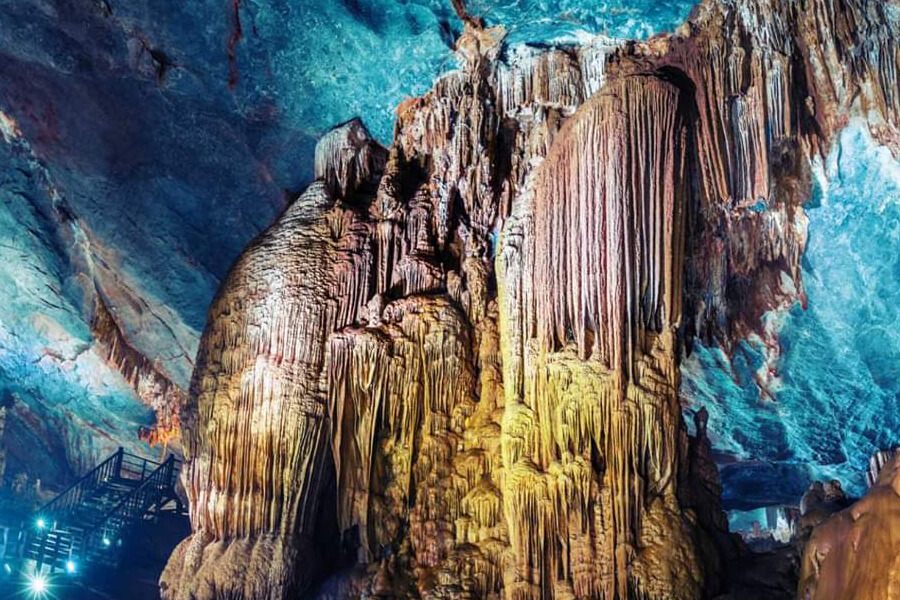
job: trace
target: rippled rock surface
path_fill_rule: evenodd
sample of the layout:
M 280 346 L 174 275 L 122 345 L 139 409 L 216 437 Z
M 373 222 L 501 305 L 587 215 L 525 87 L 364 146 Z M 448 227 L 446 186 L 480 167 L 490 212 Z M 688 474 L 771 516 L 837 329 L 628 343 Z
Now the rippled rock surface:
M 835 600 L 851 597 L 864 599 L 891 598 L 897 593 L 897 586 L 900 581 L 900 506 L 900 459 L 895 457 L 882 467 L 872 486 L 863 498 L 848 508 L 834 515 L 815 528 L 804 552 L 798 597 L 803 600 Z

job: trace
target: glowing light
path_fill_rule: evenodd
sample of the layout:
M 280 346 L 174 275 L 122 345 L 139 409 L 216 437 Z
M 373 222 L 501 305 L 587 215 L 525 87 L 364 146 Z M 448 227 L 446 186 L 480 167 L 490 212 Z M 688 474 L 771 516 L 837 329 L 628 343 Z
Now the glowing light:
M 66 571 L 71 574 L 75 573 L 76 569 L 76 564 L 72 561 L 70 560 L 66 562 Z
M 49 586 L 47 581 L 43 575 L 36 575 L 32 576 L 29 576 L 28 585 L 28 590 L 32 599 L 41 600 L 47 596 Z
M 110 546 L 111 542 L 109 538 L 105 537 L 104 537 L 102 541 L 105 547 L 106 546 Z
M 36 524 L 37 528 L 41 530 L 45 528 L 46 524 L 45 520 L 42 518 L 38 518 Z
M 12 570 L 10 565 L 8 563 L 4 563 L 3 567 L 5 572 L 8 574 L 11 574 Z

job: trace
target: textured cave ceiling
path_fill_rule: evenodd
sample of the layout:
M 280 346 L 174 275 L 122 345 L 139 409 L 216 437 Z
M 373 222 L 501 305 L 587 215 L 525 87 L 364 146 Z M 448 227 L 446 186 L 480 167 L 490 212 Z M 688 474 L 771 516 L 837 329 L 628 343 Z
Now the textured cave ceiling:
M 57 485 L 123 441 L 135 446 L 138 426 L 153 424 L 153 412 L 139 402 L 125 381 L 91 349 L 90 313 L 98 296 L 110 307 L 129 342 L 176 384 L 185 387 L 208 305 L 234 257 L 311 177 L 313 143 L 332 125 L 360 115 L 383 143 L 391 138 L 394 106 L 406 97 L 426 92 L 438 74 L 455 66 L 449 48 L 460 27 L 448 0 L 350 0 L 321 2 L 280 0 L 202 0 L 152 3 L 117 0 L 0 0 L 0 385 L 5 403 L 14 399 L 9 439 L 11 470 L 28 470 Z M 900 343 L 895 337 L 900 278 L 900 168 L 858 128 L 851 128 L 823 167 L 822 187 L 810 207 L 810 244 L 806 264 L 808 307 L 771 317 L 781 328 L 779 357 L 767 363 L 756 340 L 742 345 L 730 362 L 720 350 L 699 346 L 684 365 L 686 398 L 711 410 L 710 430 L 722 455 L 727 503 L 737 508 L 796 500 L 814 476 L 837 476 L 858 494 L 863 482 L 860 471 L 873 450 L 897 443 Z M 469 11 L 510 28 L 512 42 L 547 43 L 587 32 L 638 38 L 675 27 L 695 4 L 687 0 L 504 0 L 472 0 Z

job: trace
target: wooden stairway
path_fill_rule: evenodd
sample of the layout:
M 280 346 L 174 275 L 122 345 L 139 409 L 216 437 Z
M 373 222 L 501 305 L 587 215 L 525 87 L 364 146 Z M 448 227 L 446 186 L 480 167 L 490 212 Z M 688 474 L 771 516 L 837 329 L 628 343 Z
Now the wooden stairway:
M 179 510 L 183 509 L 175 490 L 179 463 L 172 454 L 161 464 L 126 452 L 120 449 L 39 510 L 23 530 L 19 548 L 20 557 L 35 562 L 35 572 L 42 572 L 45 566 L 71 572 L 90 565 L 117 567 L 123 540 L 133 526 L 142 520 L 154 515 L 170 502 L 175 502 Z

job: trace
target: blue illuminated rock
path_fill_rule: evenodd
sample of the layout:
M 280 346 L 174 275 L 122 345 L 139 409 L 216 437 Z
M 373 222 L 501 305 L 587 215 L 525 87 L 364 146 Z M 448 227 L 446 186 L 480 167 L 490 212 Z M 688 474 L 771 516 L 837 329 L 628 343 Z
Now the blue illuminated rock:
M 442 317 L 464 313 L 477 340 L 497 316 L 498 280 L 492 269 L 520 250 L 502 228 L 535 189 L 570 212 L 540 212 L 537 281 L 505 289 L 538 315 L 509 340 L 502 366 L 497 345 L 459 359 L 487 365 L 485 387 L 502 396 L 501 366 L 517 374 L 532 334 L 550 351 L 570 343 L 573 365 L 594 353 L 632 377 L 644 339 L 635 324 L 655 332 L 679 315 L 678 350 L 694 349 L 682 366 L 684 397 L 710 411 L 709 431 L 720 459 L 725 505 L 745 509 L 797 500 L 812 478 L 839 478 L 858 496 L 868 455 L 898 442 L 897 294 L 900 287 L 897 163 L 875 141 L 897 147 L 896 32 L 900 18 L 895 2 L 809 0 L 823 12 L 800 12 L 780 0 L 706 2 L 676 34 L 637 45 L 588 35 L 641 36 L 677 28 L 693 2 L 586 0 L 468 2 L 470 14 L 507 27 L 465 40 L 459 51 L 473 78 L 437 76 L 458 67 L 451 50 L 463 29 L 446 0 L 315 2 L 164 2 L 0 0 L 0 404 L 9 406 L 9 467 L 59 487 L 119 444 L 144 453 L 160 452 L 137 439 L 173 444 L 208 306 L 234 260 L 314 175 L 324 178 L 365 245 L 341 250 L 369 257 L 372 276 L 353 298 L 364 326 L 382 327 L 383 312 L 399 311 L 395 296 L 445 295 L 453 301 Z M 683 207 L 689 218 L 684 282 L 661 259 L 660 208 L 649 210 L 640 245 L 618 253 L 578 228 L 602 202 L 587 195 L 597 163 L 576 148 L 592 148 L 594 125 L 646 141 L 673 124 L 651 119 L 684 114 L 686 170 L 696 202 Z M 480 535 L 471 523 L 521 523 L 520 505 L 556 506 L 539 493 L 517 496 L 500 520 L 500 497 L 553 475 L 572 489 L 556 463 L 593 473 L 592 455 L 577 463 L 568 447 L 548 465 L 550 442 L 523 459 L 517 431 L 505 449 L 510 475 L 461 487 L 471 522 L 415 505 L 408 516 L 417 559 L 436 567 L 456 535 Z M 638 579 L 656 593 L 676 581 L 683 596 L 715 582 L 713 570 L 692 580 L 693 539 L 647 533 L 637 560 L 628 546 L 574 551 L 610 558 L 564 576 L 555 594 L 626 588 Z M 548 593 L 542 577 L 570 565 L 519 530 L 510 539 L 493 529 L 483 549 L 455 548 L 479 591 L 494 590 L 504 575 L 501 554 L 510 544 L 521 568 L 509 580 L 519 598 Z M 379 147 L 348 170 L 315 172 L 313 141 L 342 121 L 337 155 L 366 122 L 376 138 L 390 145 L 396 115 L 406 131 L 386 160 Z M 628 124 L 610 125 L 618 111 L 590 102 L 610 70 L 620 80 L 652 72 L 654 106 Z M 362 556 L 372 560 L 377 542 L 400 530 L 396 509 L 369 515 L 368 487 L 345 499 L 344 525 L 364 526 Z M 581 251 L 619 260 L 627 275 L 610 277 L 610 294 L 587 288 L 597 270 L 574 271 Z M 248 500 L 248 522 L 214 527 L 218 543 L 265 530 L 266 506 Z M 669 138 L 643 143 L 629 157 L 599 153 L 603 165 L 621 166 L 638 155 L 657 168 Z M 555 145 L 551 173 L 537 189 L 531 176 L 570 122 L 579 123 L 578 145 Z M 389 171 L 373 201 L 347 193 L 384 167 Z M 683 523 L 681 512 L 656 503 L 650 527 Z M 662 541 L 685 552 L 670 573 L 655 558 Z M 684 439 L 652 450 L 654 468 L 675 461 Z M 490 406 L 476 420 L 487 441 L 501 429 Z M 665 345 L 665 385 L 676 380 L 676 343 Z M 285 557 L 281 591 L 310 583 L 289 581 L 295 556 Z M 488 451 L 470 440 L 461 454 L 478 465 Z M 604 321 L 608 307 L 628 315 L 617 329 Z M 262 542 L 254 563 L 264 572 L 272 545 Z M 647 89 L 625 83 L 614 92 L 629 100 Z M 457 447 L 449 442 L 427 449 L 446 459 Z M 624 479 L 650 482 L 643 462 Z M 527 423 L 527 403 L 504 426 Z M 332 220 L 330 236 L 344 240 L 343 221 Z M 194 496 L 208 492 L 199 465 Z M 621 539 L 645 534 L 620 523 Z M 663 184 L 681 180 L 665 162 Z M 839 135 L 850 114 L 866 118 Z M 246 563 L 235 545 L 232 574 Z M 450 596 L 459 590 L 445 581 L 435 589 Z M 462 436 L 459 419 L 441 430 Z M 635 434 L 629 440 L 660 442 L 655 436 Z M 357 478 L 345 469 L 342 491 Z M 829 156 L 810 173 L 809 159 Z M 520 372 L 506 389 L 527 381 Z M 655 186 L 655 170 L 640 164 Z

